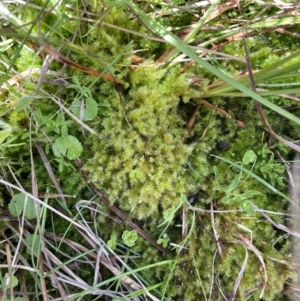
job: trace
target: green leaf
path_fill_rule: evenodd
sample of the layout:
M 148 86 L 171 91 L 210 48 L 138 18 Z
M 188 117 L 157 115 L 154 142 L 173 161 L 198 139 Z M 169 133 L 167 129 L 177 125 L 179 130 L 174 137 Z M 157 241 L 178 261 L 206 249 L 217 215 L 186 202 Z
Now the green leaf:
M 30 247 L 30 249 L 27 249 L 26 253 L 30 255 L 33 253 L 34 254 L 38 254 L 40 250 L 40 239 L 39 235 L 37 235 L 31 234 L 27 236 L 25 240 Z
M 223 186 L 219 185 L 215 186 L 213 186 L 212 190 L 215 191 L 223 191 Z
M 58 164 L 59 168 L 59 172 L 62 173 L 65 167 L 70 167 L 74 169 L 73 165 L 64 159 L 65 158 L 60 157 L 59 158 L 55 158 L 55 160 Z
M 168 246 L 169 240 L 168 236 L 165 232 L 163 235 L 163 237 L 159 238 L 157 241 L 157 243 L 161 245 L 165 248 Z
M 247 212 L 247 213 L 251 215 L 255 215 L 255 211 L 252 206 L 252 203 L 249 201 L 244 201 L 246 202 L 242 202 L 240 205 L 240 209 Z
M 34 204 L 34 200 L 30 198 L 27 198 L 25 213 L 25 217 L 29 220 L 37 218 L 36 217 L 36 212 Z M 24 206 L 25 204 L 25 199 L 24 201 Z
M 73 88 L 77 90 L 81 89 L 79 88 L 81 87 L 75 84 L 69 84 L 67 87 L 67 89 L 69 89 Z
M 233 197 L 229 196 L 231 195 L 227 195 L 221 199 L 222 202 L 226 204 L 233 204 L 235 202 Z
M 93 119 L 97 116 L 98 112 L 98 105 L 96 101 L 92 98 L 91 97 L 87 97 L 85 100 L 75 99 L 72 103 L 71 107 L 70 108 L 71 112 L 73 112 L 78 118 L 82 118 L 84 122 L 85 121 L 91 120 Z M 84 103 L 81 102 L 83 101 Z
M 228 204 L 238 203 L 239 204 L 246 202 L 247 202 L 247 200 L 252 198 L 255 195 L 260 194 L 260 192 L 254 190 L 250 190 L 243 193 L 235 195 L 227 195 L 224 197 L 223 197 L 221 201 Z
M 137 179 L 141 179 L 143 177 L 143 173 L 141 171 L 137 170 L 136 173 L 136 177 Z
M 110 237 L 110 238 L 107 243 L 108 247 L 113 250 L 115 250 L 117 246 L 117 237 L 118 237 L 116 233 L 114 232 L 113 232 Z
M 11 200 L 8 206 L 9 211 L 12 215 L 16 217 L 20 216 L 23 210 L 24 206 L 24 194 L 16 194 Z
M 259 154 L 261 154 L 263 158 L 266 158 L 268 154 L 272 153 L 268 148 L 267 144 L 264 144 L 263 148 L 260 152 L 259 150 Z
M 227 188 L 223 191 L 227 192 L 231 192 L 235 190 L 237 188 L 239 181 L 240 176 L 238 175 L 236 175 L 234 179 L 230 185 L 226 187 Z
M 88 97 L 92 97 L 90 89 L 86 87 L 81 87 L 80 91 L 83 96 Z
M 253 197 L 255 195 L 260 194 L 260 192 L 258 191 L 253 190 L 249 190 L 245 192 L 242 194 L 242 195 L 244 199 L 249 199 Z
M 163 214 L 165 222 L 170 222 L 172 221 L 177 210 L 176 208 L 170 208 L 166 210 L 165 210 Z
M 0 133 L 0 144 L 2 144 L 6 138 L 10 136 L 11 132 L 11 130 L 1 130 Z
M 164 220 L 169 222 L 170 221 L 174 218 L 174 215 L 176 211 L 174 208 L 170 208 L 166 210 L 165 211 L 163 215 L 164 216 Z
M 22 204 L 19 204 L 15 201 L 10 201 L 10 203 L 8 205 L 8 209 L 11 215 L 16 216 L 22 215 L 21 214 L 23 210 L 23 208 Z
M 45 153 L 48 155 L 49 154 L 50 146 L 49 144 L 46 144 L 45 149 Z
M 91 120 L 95 118 L 97 116 L 98 112 L 98 105 L 96 101 L 93 98 L 89 97 L 86 100 L 86 105 L 85 116 L 86 120 Z
M 61 127 L 61 128 L 60 132 L 62 137 L 65 138 L 66 138 L 68 133 L 68 129 L 66 124 L 63 124 Z
M 129 178 L 132 179 L 142 179 L 144 175 L 143 172 L 142 172 L 138 170 L 131 170 L 129 174 Z
M 16 287 L 19 283 L 18 278 L 13 275 L 9 280 L 9 277 L 7 273 L 5 273 L 4 278 L 4 282 L 3 280 L 4 286 L 4 287 L 8 289 L 8 288 L 12 287 L 12 288 Z
M 64 168 L 64 165 L 61 161 L 59 164 L 59 172 L 62 173 Z
M 60 157 L 65 155 L 67 151 L 67 148 L 65 140 L 63 137 L 58 137 L 55 141 L 53 145 L 53 152 L 56 157 Z
M 81 85 L 77 76 L 75 74 L 73 77 L 72 75 L 72 80 L 75 84 L 75 85 L 77 88 L 81 86 Z M 69 87 L 72 85 L 67 86 Z
M 138 238 L 138 235 L 136 231 L 132 230 L 133 231 L 127 231 L 127 230 L 123 232 L 122 238 L 125 244 L 129 247 L 133 247 Z
M 75 137 L 70 135 L 66 137 L 67 153 L 67 155 L 68 159 L 73 160 L 77 159 L 81 155 L 82 151 L 82 145 L 78 139 Z
M 27 96 L 22 97 L 19 102 L 15 105 L 15 109 L 18 111 L 20 111 L 24 109 L 34 100 L 34 96 L 30 95 L 25 95 Z
M 65 137 L 58 137 L 55 141 L 53 145 L 53 152 L 56 157 L 67 156 L 68 159 L 73 160 L 77 159 L 81 154 L 82 152 L 82 145 L 79 140 L 75 137 L 70 135 L 68 135 L 64 138 Z
M 21 193 L 14 195 L 8 206 L 9 210 L 12 215 L 17 217 L 21 215 L 21 214 L 24 209 L 25 205 L 26 195 L 22 193 Z M 34 205 L 34 200 L 28 197 L 27 197 L 25 213 L 25 217 L 28 219 L 32 219 L 36 218 L 36 213 Z
M 242 164 L 248 165 L 249 163 L 253 163 L 256 159 L 257 157 L 254 151 L 250 150 L 248 150 L 243 157 L 242 162 L 244 163 Z
M 11 126 L 7 123 L 6 123 L 2 120 L 0 118 L 0 128 L 4 129 L 0 131 L 0 144 L 3 143 L 6 138 L 9 137 L 12 132 L 12 126 Z
M 231 183 L 230 185 L 226 186 L 217 186 L 213 187 L 213 191 L 217 191 L 215 190 L 226 192 L 224 193 L 229 193 L 236 189 L 238 185 L 240 176 L 238 175 L 236 175 L 234 179 Z

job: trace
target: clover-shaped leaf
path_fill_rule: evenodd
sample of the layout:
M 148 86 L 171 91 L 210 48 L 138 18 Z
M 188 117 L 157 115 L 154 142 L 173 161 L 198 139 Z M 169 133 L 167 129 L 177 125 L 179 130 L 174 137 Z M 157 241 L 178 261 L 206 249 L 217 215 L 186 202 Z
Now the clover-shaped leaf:
M 28 197 L 23 193 L 19 193 L 21 194 L 16 194 L 11 200 L 8 206 L 9 210 L 12 215 L 17 217 L 20 216 L 24 209 L 26 203 L 25 213 L 25 217 L 30 220 L 31 219 L 35 219 L 36 217 L 36 213 L 34 204 L 34 200 L 29 197 Z
M 165 248 L 167 247 L 170 239 L 169 238 L 167 234 L 165 232 L 162 237 L 157 240 L 157 243 L 161 245 Z
M 122 238 L 125 244 L 129 247 L 133 247 L 138 238 L 138 235 L 136 231 L 132 230 L 133 231 L 127 231 L 127 230 L 123 232 Z
M 68 159 L 73 160 L 77 159 L 81 154 L 82 150 L 82 145 L 79 140 L 75 137 L 70 135 L 65 136 L 67 137 L 58 137 L 55 141 L 53 147 L 53 151 L 55 156 L 58 157 L 64 156 L 66 155 Z

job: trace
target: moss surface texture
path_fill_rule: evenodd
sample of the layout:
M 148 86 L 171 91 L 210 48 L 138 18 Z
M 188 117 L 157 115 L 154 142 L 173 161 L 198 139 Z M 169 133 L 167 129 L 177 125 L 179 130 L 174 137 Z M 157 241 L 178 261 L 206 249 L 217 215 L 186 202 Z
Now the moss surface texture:
M 63 45 L 61 52 L 65 55 L 71 50 L 70 59 L 80 65 L 112 74 L 125 84 L 116 83 L 67 67 L 64 77 L 69 86 L 59 86 L 48 80 L 41 83 L 38 96 L 34 96 L 37 83 L 35 74 L 29 82 L 24 80 L 22 90 L 13 85 L 0 95 L 2 104 L 0 109 L 4 122 L 13 128 L 12 142 L 15 146 L 1 148 L 1 155 L 9 164 L 1 166 L 9 178 L 8 166 L 12 166 L 23 186 L 30 191 L 31 179 L 28 132 L 33 143 L 37 179 L 40 191 L 56 192 L 35 146 L 37 144 L 43 148 L 65 194 L 76 194 L 76 200 L 68 199 L 67 204 L 71 212 L 78 200 L 92 198 L 87 184 L 91 181 L 108 199 L 146 232 L 170 251 L 169 255 L 164 255 L 140 236 L 131 248 L 142 256 L 134 262 L 140 267 L 168 259 L 175 259 L 174 267 L 161 266 L 146 272 L 150 284 L 164 282 L 168 288 L 165 296 L 169 300 L 230 300 L 237 284 L 236 300 L 256 300 L 277 301 L 286 300 L 283 290 L 295 275 L 290 267 L 291 257 L 291 245 L 284 233 L 274 227 L 257 209 L 273 212 L 287 212 L 288 201 L 274 192 L 274 189 L 287 194 L 286 167 L 280 157 L 291 160 L 295 154 L 284 145 L 270 138 L 256 110 L 253 100 L 243 97 L 220 97 L 201 98 L 218 80 L 198 65 L 183 63 L 156 65 L 155 61 L 167 49 L 167 45 L 102 25 L 66 18 L 73 12 L 70 5 L 64 8 L 65 19 L 56 24 L 55 14 L 49 14 L 39 26 L 34 27 L 33 32 L 47 32 L 51 25 L 55 26 L 49 37 L 56 49 L 60 46 L 60 40 L 80 29 L 80 35 L 73 42 L 78 48 Z M 257 35 L 247 41 L 255 69 L 265 68 L 286 55 L 276 49 L 297 46 L 293 38 L 280 41 L 272 31 L 264 36 Z M 89 10 L 102 16 L 102 22 L 136 31 L 142 34 L 148 32 L 128 10 L 119 8 L 108 9 L 90 4 Z M 299 127 L 273 112 L 264 110 L 275 131 L 298 140 Z M 39 68 L 44 60 L 23 46 L 12 68 L 20 73 L 32 68 Z M 107 224 L 111 224 L 109 235 L 116 234 L 121 245 L 123 233 L 128 223 L 116 224 L 108 217 L 102 215 L 97 222 L 99 235 L 107 235 Z M 78 155 L 67 152 L 62 156 L 58 138 L 75 137 L 82 148 Z M 239 74 L 245 66 L 242 62 L 218 61 L 211 60 L 212 64 L 233 76 Z M 84 130 L 52 101 L 50 97 L 55 97 L 69 110 L 100 135 L 96 136 Z M 187 12 L 159 20 L 166 26 L 178 26 L 190 22 L 191 17 Z M 229 55 L 243 56 L 244 47 L 241 40 L 223 46 L 222 50 Z M 37 12 L 29 6 L 22 13 L 23 23 L 35 20 Z M 86 183 L 77 168 L 73 158 L 80 159 L 88 179 Z M 270 213 L 272 220 L 279 224 L 286 224 L 285 216 Z M 279 105 L 291 106 L 291 102 L 270 96 L 271 101 Z M 53 72 L 61 72 L 62 64 L 53 61 L 48 69 Z M 64 225 L 61 220 L 54 222 L 57 233 L 63 233 Z M 23 98 L 29 103 L 18 109 L 11 108 Z M 299 103 L 293 103 L 293 114 L 299 113 Z M 273 189 L 253 177 L 251 173 L 266 181 Z M 89 110 L 84 114 L 79 108 L 83 102 Z M 135 63 L 133 55 L 138 51 L 141 61 Z M 194 113 L 196 117 L 192 127 L 188 126 Z M 112 214 L 109 208 L 102 204 L 105 212 Z M 2 63 L 1 73 L 7 69 Z M 33 120 L 34 130 L 28 126 Z M 9 57 L 9 53 L 3 52 L 3 56 Z M 7 204 L 2 200 L 2 205 L 5 209 Z M 247 170 L 242 172 L 237 165 Z M 1 187 L 4 196 L 8 193 Z M 224 162 L 224 157 L 232 163 Z

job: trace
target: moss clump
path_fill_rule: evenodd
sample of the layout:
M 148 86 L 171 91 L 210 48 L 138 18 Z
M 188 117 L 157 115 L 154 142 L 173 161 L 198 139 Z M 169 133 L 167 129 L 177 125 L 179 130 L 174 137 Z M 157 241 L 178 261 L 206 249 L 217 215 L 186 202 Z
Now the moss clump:
M 138 220 L 139 225 L 156 240 L 163 230 L 158 227 L 165 216 L 175 208 L 192 193 L 197 193 L 193 206 L 197 213 L 187 209 L 184 222 L 179 208 L 165 232 L 170 243 L 180 245 L 183 239 L 182 228 L 188 229 L 190 235 L 185 243 L 186 252 L 178 255 L 174 252 L 169 256 L 177 262 L 171 269 L 161 266 L 146 272 L 151 284 L 162 280 L 168 288 L 168 299 L 175 296 L 187 300 L 219 300 L 230 299 L 238 276 L 247 254 L 247 265 L 236 294 L 237 300 L 259 300 L 265 276 L 258 254 L 262 254 L 268 277 L 268 285 L 264 295 L 265 300 L 283 300 L 282 293 L 285 282 L 293 275 L 289 267 L 280 263 L 288 260 L 290 246 L 272 226 L 260 214 L 252 215 L 240 210 L 238 202 L 222 202 L 225 190 L 216 190 L 217 186 L 228 187 L 240 171 L 209 155 L 223 156 L 235 162 L 241 162 L 244 154 L 250 150 L 258 154 L 254 166 L 248 166 L 254 173 L 263 178 L 276 188 L 283 190 L 284 165 L 276 160 L 273 154 L 285 148 L 279 144 L 274 145 L 274 153 L 266 147 L 267 138 L 261 121 L 252 101 L 244 98 L 234 99 L 218 97 L 207 99 L 213 106 L 223 109 L 232 116 L 231 120 L 224 118 L 210 107 L 201 106 L 197 120 L 189 133 L 184 130 L 197 104 L 203 104 L 197 98 L 197 89 L 204 90 L 209 80 L 213 83 L 217 80 L 199 66 L 190 67 L 191 77 L 206 78 L 204 83 L 190 87 L 188 74 L 181 74 L 179 67 L 156 69 L 150 61 L 130 70 L 132 52 L 141 48 L 148 48 L 141 53 L 144 57 L 158 57 L 166 45 L 130 35 L 102 25 L 81 22 L 80 27 L 81 35 L 73 42 L 81 48 L 74 48 L 69 58 L 84 66 L 110 73 L 127 83 L 127 87 L 119 87 L 68 68 L 68 76 L 79 78 L 80 86 L 88 89 L 98 104 L 107 103 L 111 106 L 100 112 L 95 119 L 87 121 L 104 139 L 89 137 L 87 142 L 79 129 L 50 102 L 38 101 L 31 107 L 36 133 L 31 135 L 44 147 L 63 192 L 69 194 L 77 194 L 78 199 L 88 199 L 92 198 L 79 173 L 74 175 L 74 163 L 70 162 L 60 171 L 59 162 L 49 146 L 62 131 L 62 125 L 84 145 L 86 152 L 80 157 L 90 175 L 90 180 L 102 190 L 112 203 L 116 203 L 125 213 Z M 260 192 L 245 201 L 265 210 L 285 212 L 286 203 L 244 172 L 231 196 L 238 196 L 251 190 Z M 143 33 L 147 30 L 140 25 L 139 21 L 126 13 L 125 9 L 113 8 L 107 11 L 101 6 L 90 8 L 101 14 L 101 21 Z M 28 141 L 21 147 L 3 150 L 4 157 L 14 160 L 20 157 L 16 172 L 22 179 L 22 185 L 30 190 L 31 184 Z M 264 41 L 253 37 L 248 43 L 255 70 L 266 67 L 278 60 L 280 56 L 270 53 L 270 44 L 260 47 Z M 133 250 L 143 255 L 134 263 L 141 267 L 166 259 L 140 236 Z M 56 87 L 43 83 L 44 96 L 59 94 L 68 110 L 74 98 L 82 99 L 84 95 L 78 95 L 78 89 Z M 18 141 L 25 141 L 21 138 L 28 129 L 28 113 L 15 111 L 6 115 L 7 120 L 16 130 Z M 37 178 L 40 191 L 55 190 L 44 167 L 44 163 L 34 151 Z M 265 110 L 270 124 L 297 139 L 300 127 L 283 123 L 278 116 Z M 57 28 L 58 36 L 52 31 L 49 40 L 53 46 L 58 45 L 66 33 L 75 31 L 77 24 L 72 20 L 65 29 L 66 18 Z M 23 49 L 15 63 L 18 72 L 25 71 L 35 59 L 35 67 L 42 61 Z M 215 60 L 214 64 L 234 76 L 246 68 L 241 62 L 221 61 Z M 237 42 L 223 47 L 228 54 L 244 56 L 243 43 Z M 56 217 L 54 223 L 50 220 L 46 227 L 62 234 L 68 225 Z M 179 25 L 188 17 L 183 13 L 181 20 L 176 17 L 161 18 L 162 24 Z M 103 216 L 97 220 L 98 233 L 107 234 L 107 219 Z M 127 225 L 113 224 L 110 230 L 120 238 Z M 33 95 L 35 83 L 26 83 L 21 93 Z M 68 211 L 77 214 L 74 199 L 67 199 Z M 222 153 L 216 147 L 219 142 L 230 143 L 229 149 Z M 45 24 L 41 23 L 41 32 L 49 29 L 46 23 L 54 24 L 54 17 L 50 16 Z M 271 216 L 276 223 L 284 223 L 284 219 L 279 216 Z M 247 126 L 243 129 L 238 127 L 235 120 L 242 120 Z M 14 102 L 22 96 L 8 91 Z M 81 239 L 73 232 L 67 232 L 76 242 Z M 213 170 L 214 165 L 221 176 L 216 180 Z M 282 104 L 280 97 L 269 98 L 276 103 Z M 55 63 L 50 66 L 55 70 L 61 66 Z M 71 49 L 63 45 L 62 54 Z M 0 109 L 2 113 L 9 109 L 8 105 Z M 254 240 L 250 244 L 250 231 Z M 217 211 L 212 217 L 211 208 Z M 21 127 L 25 119 L 25 130 Z M 182 137 L 187 137 L 184 144 Z
M 135 217 L 142 219 L 154 214 L 160 204 L 164 210 L 177 205 L 182 194 L 186 194 L 189 189 L 184 180 L 184 176 L 186 172 L 185 163 L 191 152 L 192 148 L 182 143 L 181 139 L 184 133 L 184 122 L 181 117 L 179 105 L 180 101 L 186 102 L 196 93 L 190 88 L 186 75 L 180 75 L 178 67 L 168 71 L 164 70 L 156 70 L 152 67 L 145 65 L 131 71 L 130 76 L 131 89 L 124 94 L 124 99 L 120 99 L 116 91 L 111 93 L 109 101 L 112 106 L 108 117 L 104 118 L 101 124 L 101 132 L 105 138 L 101 141 L 95 141 L 93 148 L 94 157 L 86 164 L 86 169 L 90 174 L 91 180 L 104 190 L 111 201 L 118 201 L 122 210 L 131 211 Z M 124 108 L 120 103 L 124 102 Z

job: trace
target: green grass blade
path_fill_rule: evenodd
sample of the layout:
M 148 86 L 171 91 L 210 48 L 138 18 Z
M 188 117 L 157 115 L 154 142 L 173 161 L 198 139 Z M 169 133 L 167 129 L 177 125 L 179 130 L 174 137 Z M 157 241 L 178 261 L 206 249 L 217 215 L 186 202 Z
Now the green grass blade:
M 269 101 L 238 82 L 232 78 L 222 72 L 218 69 L 199 57 L 196 52 L 189 48 L 189 46 L 174 35 L 161 25 L 151 18 L 141 10 L 133 3 L 129 1 L 125 0 L 118 0 L 116 1 L 104 1 L 109 6 L 127 6 L 144 25 L 160 36 L 170 44 L 189 57 L 204 68 L 219 78 L 243 93 L 244 95 L 253 99 L 281 115 L 293 121 L 298 124 L 300 124 L 300 119 L 294 115 Z
M 283 198 L 294 204 L 295 204 L 293 200 L 283 193 L 278 190 L 273 186 L 263 179 L 255 174 L 251 171 L 236 163 L 226 158 L 213 155 L 212 156 L 235 167 L 236 168 L 246 173 L 250 176 L 255 179 L 262 184 L 268 188 L 273 192 L 277 194 Z
M 216 0 L 212 1 L 210 6 L 205 13 L 195 25 L 191 31 L 189 33 L 184 39 L 183 41 L 188 44 L 192 42 L 195 36 L 201 28 L 205 23 L 207 19 L 214 10 L 216 6 L 220 1 L 219 0 L 215 1 Z M 176 48 L 171 51 L 171 52 L 166 58 L 165 60 L 168 61 L 172 60 L 179 52 L 180 51 Z

